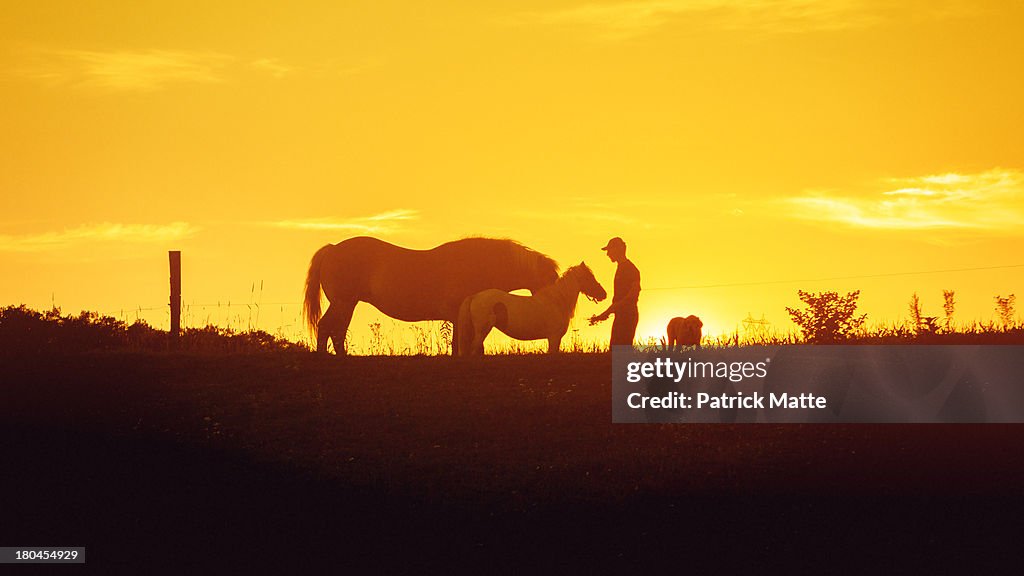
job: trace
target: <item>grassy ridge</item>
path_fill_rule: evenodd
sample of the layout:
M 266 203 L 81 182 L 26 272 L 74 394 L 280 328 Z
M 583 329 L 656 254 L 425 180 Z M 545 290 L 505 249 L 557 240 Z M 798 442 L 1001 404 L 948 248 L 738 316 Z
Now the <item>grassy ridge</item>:
M 732 566 L 836 567 L 831 551 L 841 546 L 840 565 L 865 573 L 883 553 L 900 572 L 955 565 L 965 548 L 980 551 L 971 568 L 990 571 L 1004 559 L 1000 552 L 1019 549 L 1016 531 L 1000 528 L 1018 520 L 1024 505 L 1020 487 L 1024 472 L 1024 437 L 1014 425 L 612 425 L 610 410 L 610 358 L 609 354 L 509 355 L 472 359 L 436 357 L 326 357 L 296 349 L 265 353 L 106 351 L 24 354 L 5 358 L 0 398 L 0 445 L 10 465 L 0 477 L 0 489 L 18 496 L 7 501 L 0 537 L 3 541 L 86 545 L 90 564 L 184 573 L 206 568 L 325 566 L 373 573 L 502 567 L 511 573 L 548 573 L 557 565 L 626 573 L 656 566 L 721 568 Z

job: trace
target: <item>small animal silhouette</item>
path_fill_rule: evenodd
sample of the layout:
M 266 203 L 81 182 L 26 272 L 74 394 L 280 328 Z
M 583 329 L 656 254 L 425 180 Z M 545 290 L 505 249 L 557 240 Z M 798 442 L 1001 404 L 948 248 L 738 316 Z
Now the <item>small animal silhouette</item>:
M 670 320 L 667 326 L 667 346 L 669 351 L 674 351 L 678 345 L 680 350 L 688 346 L 694 346 L 699 349 L 702 335 L 702 322 L 696 315 L 690 315 L 686 317 L 675 317 Z

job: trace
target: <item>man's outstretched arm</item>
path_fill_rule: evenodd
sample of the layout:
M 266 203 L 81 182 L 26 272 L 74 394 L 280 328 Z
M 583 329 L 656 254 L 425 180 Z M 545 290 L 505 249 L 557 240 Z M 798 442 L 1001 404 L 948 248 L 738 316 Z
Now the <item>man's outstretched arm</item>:
M 635 281 L 630 287 L 625 297 L 613 303 L 601 314 L 592 316 L 589 320 L 590 325 L 606 320 L 610 315 L 616 313 L 624 306 L 628 305 L 627 303 L 635 302 L 638 298 L 641 287 L 639 281 Z

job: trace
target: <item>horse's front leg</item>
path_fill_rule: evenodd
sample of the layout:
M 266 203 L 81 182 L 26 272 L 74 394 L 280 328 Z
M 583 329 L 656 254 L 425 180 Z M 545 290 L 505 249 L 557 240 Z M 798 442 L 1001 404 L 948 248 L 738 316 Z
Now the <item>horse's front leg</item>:
M 454 356 L 465 354 L 465 352 L 460 353 L 460 341 L 459 339 L 462 335 L 459 329 L 459 321 L 457 319 L 451 322 L 452 326 L 451 339 L 451 355 Z
M 548 340 L 549 345 L 548 350 L 548 354 L 556 354 L 560 352 L 560 344 L 562 336 L 555 337 L 549 337 Z

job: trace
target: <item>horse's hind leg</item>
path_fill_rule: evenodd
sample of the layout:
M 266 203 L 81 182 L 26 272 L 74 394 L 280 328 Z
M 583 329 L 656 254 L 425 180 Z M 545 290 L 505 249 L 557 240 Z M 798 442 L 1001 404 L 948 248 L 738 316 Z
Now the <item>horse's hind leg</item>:
M 331 328 L 336 322 L 334 321 L 336 316 L 333 306 L 329 305 L 328 308 L 317 322 L 316 335 L 317 333 L 316 351 L 321 354 L 328 354 L 327 346 Z
M 465 353 L 469 355 L 484 355 L 484 341 L 494 326 L 494 319 L 493 315 L 489 315 L 478 323 L 474 321 L 473 332 L 470 348 Z
M 484 341 L 491 331 L 491 327 L 485 327 L 478 331 L 469 352 L 470 355 L 475 355 L 484 356 Z
M 318 328 L 318 334 L 317 351 L 327 353 L 327 339 L 333 340 L 336 355 L 343 356 L 347 354 L 345 343 L 347 331 L 351 321 L 356 302 L 352 301 L 341 301 L 331 303 L 320 320 Z

